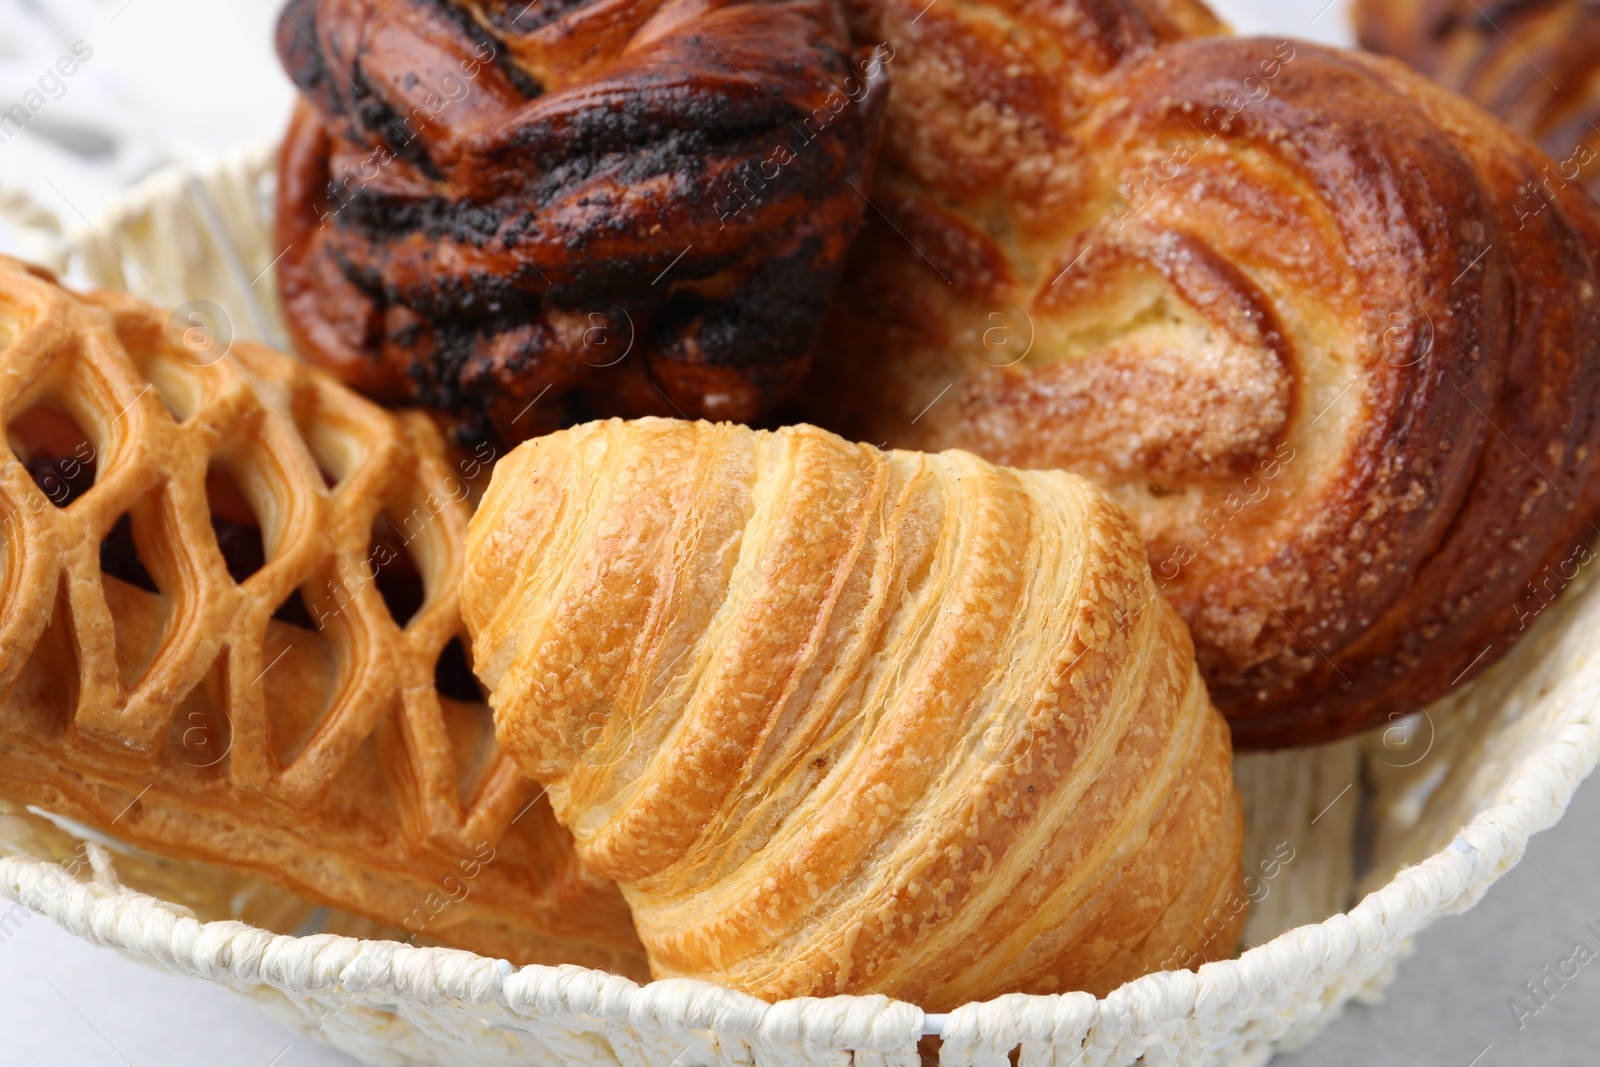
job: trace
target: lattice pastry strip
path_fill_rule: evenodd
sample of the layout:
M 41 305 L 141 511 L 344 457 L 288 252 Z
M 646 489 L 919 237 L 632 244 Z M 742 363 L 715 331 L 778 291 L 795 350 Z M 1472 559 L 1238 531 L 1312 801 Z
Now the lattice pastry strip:
M 297 361 L 251 344 L 192 352 L 170 339 L 167 316 L 122 295 L 74 296 L 14 261 L 0 260 L 0 410 L 8 443 L 0 459 L 0 794 L 70 816 L 157 851 L 247 867 L 311 898 L 387 921 L 399 931 L 523 960 L 583 963 L 643 975 L 641 955 L 617 891 L 583 874 L 536 791 L 494 747 L 486 710 L 472 692 L 441 696 L 436 667 L 462 632 L 457 589 L 470 504 L 470 479 L 452 471 L 434 424 L 419 414 L 390 415 Z

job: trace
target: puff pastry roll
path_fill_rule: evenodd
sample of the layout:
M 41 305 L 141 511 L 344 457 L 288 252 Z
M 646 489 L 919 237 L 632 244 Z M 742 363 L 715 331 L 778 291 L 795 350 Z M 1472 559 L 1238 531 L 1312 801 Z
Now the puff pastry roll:
M 804 425 L 766 433 L 731 425 L 651 419 L 590 424 L 525 443 L 502 460 L 469 531 L 462 604 L 503 751 L 542 783 L 587 868 L 621 884 L 656 977 L 694 976 L 768 997 L 880 992 L 937 1010 L 1007 992 L 1106 991 L 1141 973 L 1228 954 L 1237 938 L 1242 821 L 1225 723 L 1208 700 L 1185 628 L 1156 591 L 1137 533 L 1123 513 L 1088 482 L 1067 473 L 1010 471 L 966 453 L 883 452 Z
M 526 963 L 582 964 L 642 978 L 646 963 L 619 892 L 586 872 L 535 787 L 495 747 L 488 713 L 461 653 L 457 585 L 470 506 L 466 467 L 448 462 L 438 430 L 421 414 L 391 415 L 296 360 L 251 343 L 200 343 L 185 320 L 116 293 L 72 294 L 19 262 L 0 256 L 0 799 L 70 818 L 164 857 L 226 866 L 314 902 L 373 919 L 385 936 L 447 944 Z

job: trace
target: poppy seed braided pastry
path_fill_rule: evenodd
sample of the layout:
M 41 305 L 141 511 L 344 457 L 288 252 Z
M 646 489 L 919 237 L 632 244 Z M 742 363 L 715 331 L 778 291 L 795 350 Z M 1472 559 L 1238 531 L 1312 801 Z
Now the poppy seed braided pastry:
M 1176 34 L 1140 4 L 997 0 L 922 9 L 919 0 L 855 0 L 856 33 L 895 49 L 895 78 L 873 203 L 893 225 L 870 215 L 818 347 L 819 363 L 798 416 L 863 441 L 924 450 L 963 448 L 1012 467 L 1063 467 L 1096 480 L 1140 525 L 1157 579 L 1193 632 L 1202 672 L 1241 749 L 1317 743 L 1405 716 L 1501 658 L 1588 556 L 1600 484 L 1600 318 L 1596 206 L 1577 186 L 1553 189 L 1533 212 L 1521 195 L 1548 164 L 1536 149 L 1486 112 L 1391 60 L 1297 42 Z M 1063 67 L 1056 39 L 1101 40 Z
M 460 439 L 520 440 L 590 414 L 673 414 L 751 420 L 792 393 L 809 366 L 809 350 L 864 208 L 887 84 L 884 56 L 852 47 L 837 0 L 587 0 L 577 3 L 486 0 L 297 0 L 286 8 L 277 33 L 280 57 L 303 96 L 282 151 L 278 197 L 279 284 L 291 339 L 301 352 L 380 402 L 421 404 L 443 414 Z
M 589 424 L 526 442 L 500 461 L 470 529 L 461 592 L 479 676 L 488 685 L 501 749 L 543 783 L 586 868 L 621 885 L 656 977 L 698 977 L 767 998 L 877 992 L 937 1011 L 1011 992 L 1108 991 L 1140 974 L 1227 956 L 1239 936 L 1242 821 L 1226 725 L 1207 698 L 1184 626 L 1157 592 L 1135 527 L 1090 483 L 1062 471 L 1008 471 L 966 453 L 881 452 L 805 425 L 764 432 L 733 425 L 646 419 Z

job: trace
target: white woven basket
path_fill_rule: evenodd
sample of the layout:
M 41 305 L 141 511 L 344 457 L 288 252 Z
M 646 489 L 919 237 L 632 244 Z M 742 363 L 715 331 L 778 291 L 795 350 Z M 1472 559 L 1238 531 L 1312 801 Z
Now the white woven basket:
M 1440 916 L 1465 910 L 1521 858 L 1530 835 L 1554 823 L 1600 752 L 1600 588 L 1582 573 L 1507 658 L 1480 679 L 1384 731 L 1322 748 L 1240 758 L 1236 765 L 1249 825 L 1245 857 L 1251 912 L 1242 956 L 1189 972 L 1150 974 L 1108 995 L 1007 996 L 938 1016 L 878 996 L 791 1000 L 771 1005 L 707 984 L 677 979 L 644 985 L 580 968 L 521 967 L 461 951 L 322 933 L 289 936 L 317 912 L 233 875 L 143 855 L 36 813 L 0 805 L 0 891 L 81 936 L 175 971 L 224 984 L 256 1000 L 279 1018 L 373 1064 L 620 1064 L 632 1067 L 801 1064 L 915 1067 L 923 1035 L 942 1034 L 938 1055 L 945 1067 L 1004 1067 L 1019 1045 L 1021 1067 L 1262 1064 L 1278 1049 L 1302 1046 L 1353 998 L 1377 995 L 1420 930 Z M 274 291 L 270 213 L 273 151 L 264 147 L 235 153 L 204 169 L 163 171 L 142 182 L 82 233 L 71 233 L 25 198 L 0 192 L 0 208 L 24 227 L 32 255 L 99 285 L 126 289 L 163 306 L 210 300 L 229 318 L 234 334 L 283 344 Z M 362 923 L 335 917 L 320 929 L 367 930 Z

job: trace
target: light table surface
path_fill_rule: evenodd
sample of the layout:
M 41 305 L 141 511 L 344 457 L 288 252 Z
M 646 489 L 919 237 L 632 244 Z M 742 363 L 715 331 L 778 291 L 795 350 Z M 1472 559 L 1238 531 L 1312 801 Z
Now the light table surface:
M 0 110 L 21 99 L 77 41 L 92 52 L 22 133 L 0 143 L 0 185 L 23 186 L 73 226 L 129 182 L 170 161 L 203 158 L 239 141 L 276 138 L 293 98 L 269 45 L 277 10 L 271 0 L 0 0 Z M 1600 957 L 1560 987 L 1545 980 L 1545 969 L 1572 957 L 1577 941 L 1600 953 L 1600 778 L 1584 784 L 1562 824 L 1534 839 L 1526 858 L 1473 911 L 1427 930 L 1380 1007 L 1355 1006 L 1304 1050 L 1274 1061 L 1283 1067 L 1559 1067 L 1600 1062 Z M 0 1064 L 81 1067 L 344 1067 L 356 1062 L 272 1022 L 258 1009 L 219 987 L 167 975 L 73 938 L 46 920 L 0 902 Z M 1242 31 L 1344 42 L 1350 36 L 1343 0 L 1215 0 L 1214 6 Z M 1544 981 L 1550 991 L 1535 1014 L 1513 1012 L 1512 998 L 1531 1005 L 1523 983 Z M 0 222 L 0 251 L 27 252 Z

